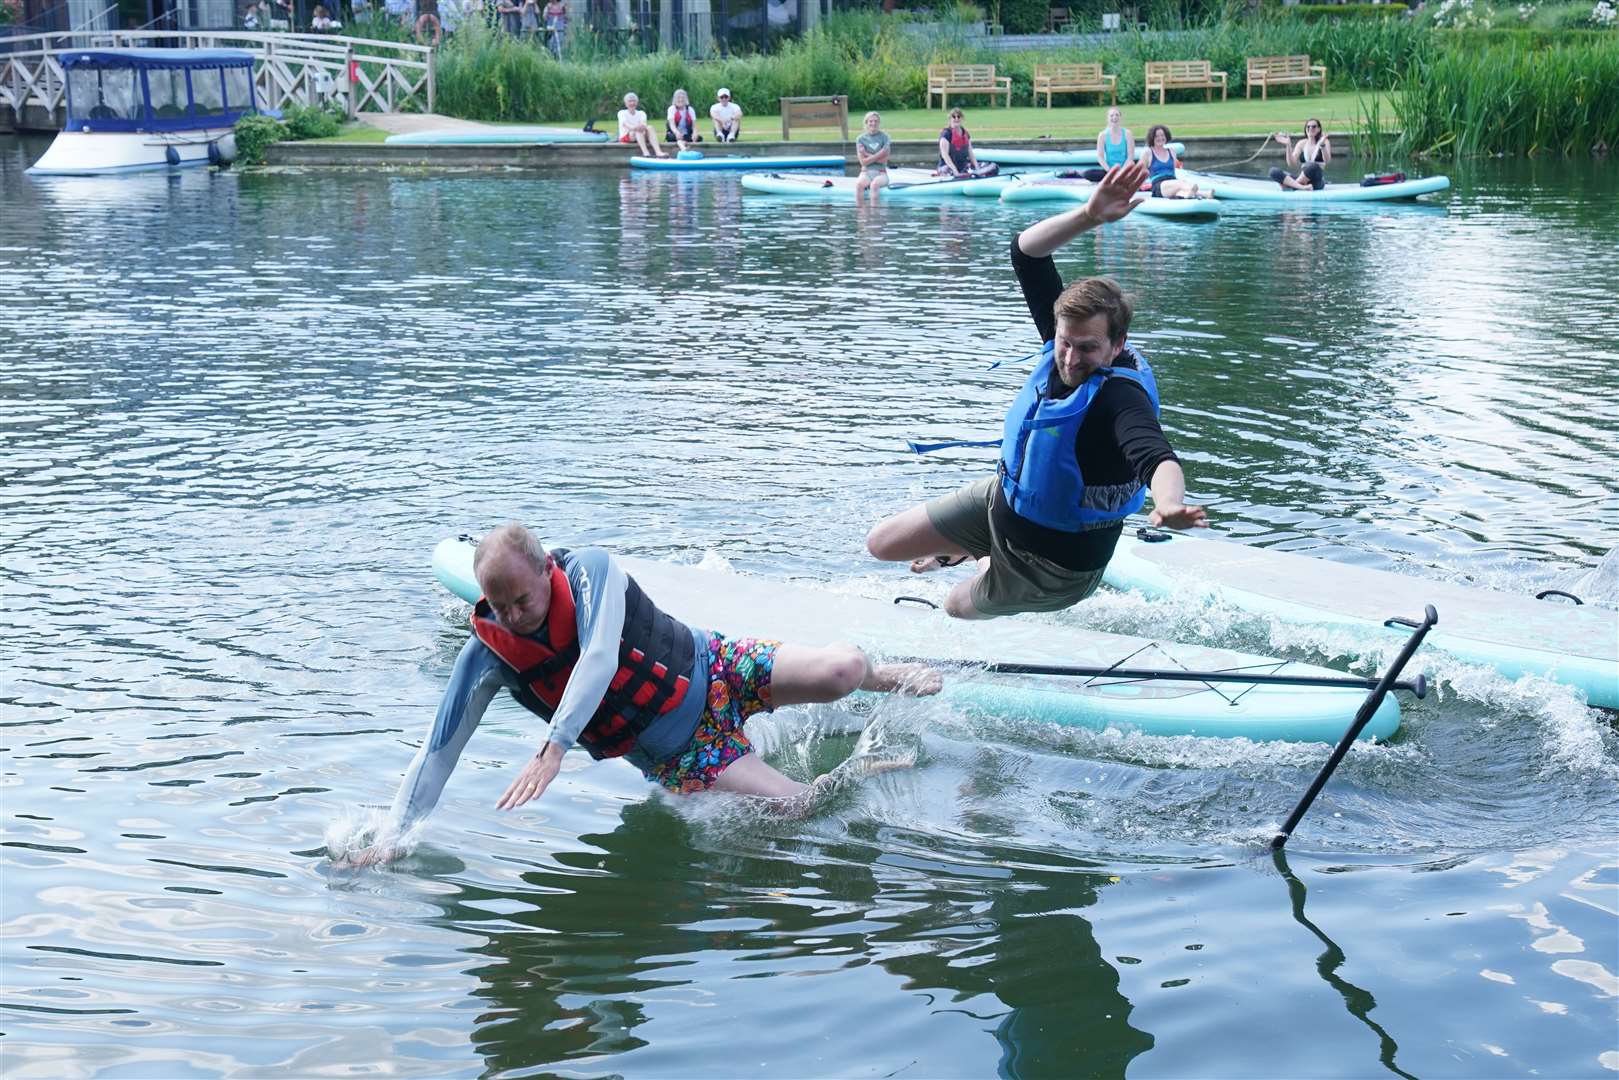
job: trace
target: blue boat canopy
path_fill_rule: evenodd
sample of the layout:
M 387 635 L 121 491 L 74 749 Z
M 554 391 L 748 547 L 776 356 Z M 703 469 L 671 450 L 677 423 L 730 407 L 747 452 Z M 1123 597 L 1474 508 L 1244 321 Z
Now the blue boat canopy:
M 240 49 L 153 49 L 94 49 L 65 51 L 60 55 L 67 81 L 68 130 L 95 132 L 170 132 L 231 127 L 242 115 L 258 112 L 252 73 L 254 54 Z

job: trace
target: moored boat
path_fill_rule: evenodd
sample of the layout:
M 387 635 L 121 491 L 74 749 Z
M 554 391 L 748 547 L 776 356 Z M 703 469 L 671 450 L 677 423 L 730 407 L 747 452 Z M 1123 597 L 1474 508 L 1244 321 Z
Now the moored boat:
M 233 126 L 241 116 L 258 111 L 252 72 L 253 54 L 242 50 L 212 49 L 85 49 L 61 54 L 66 83 L 67 123 L 43 156 L 27 171 L 34 175 L 103 175 L 228 163 L 235 156 Z

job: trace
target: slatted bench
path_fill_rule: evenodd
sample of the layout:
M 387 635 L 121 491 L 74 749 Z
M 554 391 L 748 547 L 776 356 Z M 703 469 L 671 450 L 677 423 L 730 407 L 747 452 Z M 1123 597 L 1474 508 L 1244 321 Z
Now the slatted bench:
M 1038 64 L 1034 66 L 1033 81 L 1033 99 L 1037 104 L 1039 95 L 1043 93 L 1047 96 L 1047 109 L 1051 108 L 1053 93 L 1090 93 L 1109 94 L 1113 104 L 1117 104 L 1116 86 L 1117 76 L 1103 73 L 1101 63 L 1080 63 L 1076 64 Z
M 1164 103 L 1167 89 L 1204 88 L 1206 101 L 1211 99 L 1210 91 L 1217 85 L 1222 91 L 1222 101 L 1227 100 L 1227 73 L 1223 71 L 1212 71 L 1210 62 L 1206 60 L 1176 60 L 1172 61 L 1150 61 L 1145 63 L 1145 90 L 1144 103 L 1150 104 L 1151 93 L 1155 88 L 1159 91 L 1161 107 Z
M 1326 92 L 1327 68 L 1323 65 L 1311 64 L 1309 55 L 1247 57 L 1246 96 L 1251 99 L 1251 90 L 1256 85 L 1260 86 L 1263 100 L 1268 100 L 1268 89 L 1269 85 L 1302 84 L 1307 97 L 1310 83 L 1318 83 L 1322 93 Z
M 995 65 L 969 65 L 933 64 L 927 66 L 927 107 L 931 108 L 933 96 L 940 95 L 941 107 L 948 108 L 948 96 L 953 93 L 985 93 L 991 95 L 992 105 L 996 96 L 1004 95 L 1006 107 L 1011 107 L 1011 78 L 997 77 Z

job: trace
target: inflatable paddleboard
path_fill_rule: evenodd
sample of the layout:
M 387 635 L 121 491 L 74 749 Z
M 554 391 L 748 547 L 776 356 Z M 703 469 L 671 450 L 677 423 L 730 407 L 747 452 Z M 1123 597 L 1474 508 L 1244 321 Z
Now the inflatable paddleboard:
M 1612 610 L 1555 599 L 1544 600 L 1332 562 L 1273 549 L 1150 529 L 1124 533 L 1103 578 L 1110 586 L 1154 596 L 1210 594 L 1240 609 L 1296 623 L 1350 625 L 1377 630 L 1389 616 L 1415 617 L 1426 603 L 1436 606 L 1441 620 L 1426 637 L 1426 647 L 1441 649 L 1464 661 L 1494 668 L 1512 679 L 1533 673 L 1583 690 L 1590 704 L 1619 709 L 1619 615 Z M 1395 626 L 1386 632 L 1403 636 L 1410 630 Z
M 1407 180 L 1397 183 L 1364 187 L 1357 184 L 1331 184 L 1320 190 L 1305 191 L 1285 189 L 1275 182 L 1263 177 L 1246 177 L 1215 173 L 1206 173 L 1182 169 L 1177 175 L 1213 192 L 1216 198 L 1222 200 L 1299 205 L 1313 204 L 1411 200 L 1423 195 L 1446 190 L 1450 185 L 1449 177 L 1442 175 Z
M 762 636 L 812 646 L 848 640 L 883 656 L 926 656 L 963 662 L 976 659 L 1089 666 L 1339 676 L 1343 673 L 1263 656 L 1066 628 L 1027 618 L 966 623 L 919 605 L 903 605 L 806 586 L 624 557 L 619 561 L 661 608 L 690 625 L 734 636 Z M 964 709 L 998 717 L 1153 734 L 1328 742 L 1341 738 L 1366 694 L 1359 689 L 1070 677 L 993 676 L 969 670 L 948 676 L 944 699 Z M 440 541 L 433 554 L 433 573 L 446 588 L 470 604 L 481 594 L 471 570 L 474 542 L 465 537 Z M 1386 739 L 1398 730 L 1400 711 L 1392 695 L 1385 699 L 1362 736 Z
M 895 168 L 890 170 L 890 183 L 881 190 L 880 199 L 927 199 L 952 198 L 969 194 L 990 197 L 997 196 L 1012 178 L 995 177 L 972 179 L 935 176 L 931 171 L 923 169 Z M 769 173 L 746 173 L 741 178 L 741 184 L 747 190 L 772 195 L 853 201 L 857 177 L 845 176 L 786 175 Z
M 541 145 L 563 143 L 606 143 L 609 139 L 607 132 L 586 132 L 582 130 L 536 126 L 502 125 L 479 129 L 462 129 L 428 130 L 390 135 L 383 142 L 393 145 L 486 145 L 512 144 Z
M 806 169 L 811 168 L 843 168 L 846 159 L 840 154 L 828 155 L 778 156 L 740 156 L 681 158 L 673 156 L 662 158 L 639 156 L 630 157 L 631 166 L 637 168 L 676 171 Z
M 1052 201 L 1087 202 L 1098 185 L 1083 178 L 1047 174 L 1018 178 L 1006 186 L 1001 193 L 1001 201 L 1009 203 Z M 1213 221 L 1220 217 L 1220 207 L 1215 199 L 1177 199 L 1154 197 L 1149 194 L 1142 194 L 1136 198 L 1137 208 L 1133 213 L 1191 221 Z
M 1006 148 L 979 148 L 975 146 L 974 152 L 978 160 L 1008 165 L 1038 166 L 1048 168 L 1076 165 L 1098 165 L 1100 160 L 1094 148 L 1061 151 Z M 1185 145 L 1178 141 L 1167 144 L 1170 151 L 1177 157 L 1185 156 Z M 1142 159 L 1149 149 L 1143 144 L 1138 146 L 1136 158 Z

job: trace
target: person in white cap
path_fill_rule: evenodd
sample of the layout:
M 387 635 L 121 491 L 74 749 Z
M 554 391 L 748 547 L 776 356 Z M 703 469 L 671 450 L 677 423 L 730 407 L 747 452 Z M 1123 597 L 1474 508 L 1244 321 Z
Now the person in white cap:
M 549 725 L 547 739 L 511 780 L 495 807 L 509 811 L 541 796 L 559 773 L 564 753 L 576 742 L 597 759 L 623 757 L 653 782 L 676 794 L 722 791 L 774 799 L 786 808 L 803 805 L 822 786 L 791 780 L 758 757 L 743 731 L 751 715 L 787 705 L 837 701 L 857 689 L 925 695 L 940 691 L 941 673 L 918 663 L 874 665 L 858 647 L 843 643 L 814 647 L 725 635 L 690 627 L 660 610 L 611 554 L 601 548 L 547 550 L 527 527 L 512 522 L 492 531 L 477 545 L 473 567 L 483 598 L 473 607 L 469 640 L 462 649 L 434 720 L 397 793 L 388 821 L 370 847 L 340 860 L 355 867 L 390 861 L 404 852 L 401 838 L 433 808 L 489 703 L 502 688 Z
M 740 134 L 740 124 L 743 113 L 741 107 L 732 101 L 730 89 L 722 87 L 717 92 L 715 104 L 710 107 L 710 116 L 714 126 L 715 139 L 720 142 L 736 142 Z

